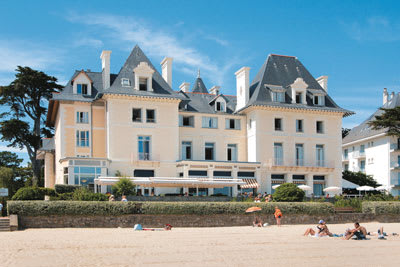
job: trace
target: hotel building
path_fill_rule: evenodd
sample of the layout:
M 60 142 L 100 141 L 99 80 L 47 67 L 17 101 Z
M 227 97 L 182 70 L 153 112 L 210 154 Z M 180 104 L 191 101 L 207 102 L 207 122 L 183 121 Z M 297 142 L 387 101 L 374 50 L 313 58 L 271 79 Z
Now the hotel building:
M 286 182 L 309 185 L 313 190 L 306 194 L 322 195 L 325 186 L 341 186 L 342 159 L 341 154 L 341 137 L 342 117 L 352 113 L 339 107 L 328 94 L 327 75 L 315 79 L 295 56 L 269 55 L 251 83 L 250 69 L 245 66 L 236 72 L 236 96 L 225 95 L 218 85 L 208 90 L 199 73 L 192 86 L 184 81 L 177 90 L 172 90 L 172 58 L 166 57 L 161 63 L 161 75 L 140 48 L 136 45 L 118 74 L 111 73 L 110 66 L 111 51 L 101 51 L 102 72 L 94 72 L 87 70 L 76 71 L 62 91 L 54 94 L 49 103 L 46 125 L 55 126 L 54 138 L 44 140 L 38 157 L 45 160 L 45 187 L 52 187 L 56 184 L 71 184 L 87 186 L 95 191 L 110 192 L 110 186 L 118 180 L 117 171 L 133 180 L 144 195 L 169 193 L 206 195 L 219 194 L 234 196 L 242 191 L 273 192 L 272 186 Z

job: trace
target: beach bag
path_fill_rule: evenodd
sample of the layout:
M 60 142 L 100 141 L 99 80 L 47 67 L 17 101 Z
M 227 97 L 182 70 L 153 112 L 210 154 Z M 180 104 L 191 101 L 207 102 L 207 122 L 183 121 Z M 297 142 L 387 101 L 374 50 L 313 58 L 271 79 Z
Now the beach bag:
M 143 230 L 142 225 L 140 224 L 135 224 L 134 229 L 135 230 Z

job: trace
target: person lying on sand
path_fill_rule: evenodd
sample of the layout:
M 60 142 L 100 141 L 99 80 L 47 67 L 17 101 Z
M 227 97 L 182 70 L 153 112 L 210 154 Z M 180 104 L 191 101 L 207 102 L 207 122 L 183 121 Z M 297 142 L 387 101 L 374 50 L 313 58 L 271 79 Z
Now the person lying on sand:
M 327 226 L 325 221 L 324 220 L 320 220 L 319 223 L 316 228 L 317 228 L 316 231 L 314 229 L 310 228 L 308 228 L 304 234 L 304 236 L 306 236 L 310 235 L 318 237 L 325 236 L 332 236 L 332 234 L 329 230 Z
M 260 216 L 256 216 L 254 221 L 253 222 L 253 227 L 262 227 L 262 220 L 258 217 Z
M 357 222 L 354 225 L 355 228 L 353 230 L 347 231 L 346 232 L 345 240 L 348 240 L 354 236 L 358 237 L 357 238 L 357 240 L 366 240 L 367 232 L 366 228 L 362 226 Z

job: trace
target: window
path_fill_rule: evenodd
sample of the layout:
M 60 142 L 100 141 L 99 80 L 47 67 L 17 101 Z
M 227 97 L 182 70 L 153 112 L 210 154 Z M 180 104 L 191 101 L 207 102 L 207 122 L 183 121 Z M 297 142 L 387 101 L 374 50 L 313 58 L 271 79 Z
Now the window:
M 365 145 L 360 145 L 360 154 L 361 154 L 365 153 Z
M 139 90 L 142 91 L 147 91 L 147 79 L 149 78 L 141 78 L 140 76 L 139 81 Z
M 231 129 L 240 130 L 240 119 L 226 119 L 226 129 Z
M 320 167 L 323 167 L 325 165 L 324 158 L 324 146 L 322 145 L 316 145 L 316 165 Z
M 323 188 L 323 184 L 319 183 L 314 183 L 313 186 L 313 192 L 314 196 L 319 197 L 317 196 L 322 196 L 324 195 Z
M 89 131 L 78 131 L 80 130 L 76 131 L 76 145 L 79 147 L 89 147 Z
M 147 109 L 146 112 L 146 122 L 149 123 L 155 123 L 155 110 L 151 109 Z
M 344 152 L 344 159 L 348 159 L 348 149 L 345 149 Z
M 225 110 L 225 103 L 223 102 L 216 102 L 216 111 L 219 111 L 224 112 Z
M 122 78 L 121 82 L 122 86 L 130 86 L 130 80 L 126 78 Z
M 135 122 L 140 122 L 142 121 L 141 116 L 141 109 L 139 109 L 133 108 L 132 113 L 132 121 Z
M 321 121 L 317 121 L 316 124 L 316 132 L 319 133 L 323 133 L 324 131 L 323 126 L 323 122 Z
M 273 102 L 285 102 L 285 93 L 283 92 L 272 92 L 272 98 Z
M 295 147 L 295 154 L 296 162 L 296 166 L 303 166 L 304 164 L 304 151 L 303 144 L 296 144 Z
M 214 160 L 215 156 L 214 158 L 214 143 L 205 143 L 205 160 Z
M 296 120 L 296 132 L 303 132 L 303 120 Z
M 278 118 L 275 118 L 274 123 L 275 131 L 282 131 L 282 119 Z
M 182 160 L 191 160 L 192 158 L 192 142 L 184 141 L 182 143 Z
M 325 96 L 321 95 L 315 95 L 314 98 L 314 103 L 315 105 L 324 106 L 325 104 Z
M 88 116 L 88 112 L 77 112 L 76 122 L 79 123 L 85 124 L 89 123 Z
M 64 179 L 64 184 L 69 184 L 68 181 L 68 176 L 69 178 L 68 173 L 68 167 L 64 167 L 63 170 L 63 179 L 64 177 L 63 181 Z
M 218 121 L 216 117 L 202 117 L 202 127 L 205 128 L 218 128 Z
M 179 126 L 184 127 L 194 127 L 194 116 L 187 116 L 179 115 Z
M 151 159 L 150 154 L 150 145 L 151 137 L 149 136 L 138 136 L 138 146 L 139 160 L 149 160 Z
M 102 174 L 102 168 L 100 167 L 74 167 L 74 181 L 75 185 L 80 185 L 84 187 L 88 187 L 89 189 L 90 190 L 94 191 L 94 179 L 98 177 Z
M 347 171 L 349 170 L 349 164 L 345 164 L 344 166 L 344 170 Z
M 281 143 L 274 143 L 274 165 L 279 166 L 283 165 L 283 144 Z
M 360 171 L 363 172 L 365 171 L 365 160 L 361 160 L 360 163 Z
M 88 85 L 86 84 L 77 84 L 77 92 L 78 94 L 87 95 L 88 93 Z
M 227 147 L 227 161 L 237 161 L 237 145 L 235 144 L 228 144 Z
M 296 93 L 296 103 L 302 103 L 302 93 Z

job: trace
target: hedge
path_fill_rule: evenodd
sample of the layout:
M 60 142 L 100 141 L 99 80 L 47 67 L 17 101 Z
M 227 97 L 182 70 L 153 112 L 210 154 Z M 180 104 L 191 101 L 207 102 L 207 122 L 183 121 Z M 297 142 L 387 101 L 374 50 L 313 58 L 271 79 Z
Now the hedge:
M 81 187 L 82 186 L 77 185 L 73 185 L 59 184 L 55 184 L 55 190 L 57 194 L 70 193 L 74 192 L 77 189 Z
M 362 204 L 362 211 L 363 213 L 372 214 L 395 214 L 399 215 L 400 213 L 400 202 L 396 201 L 373 201 L 375 202 L 369 201 L 364 201 Z
M 191 214 L 196 215 L 233 214 L 244 214 L 246 209 L 252 206 L 258 206 L 262 208 L 260 214 L 273 214 L 275 205 L 282 210 L 283 214 L 298 214 L 319 215 L 334 214 L 334 206 L 329 203 L 258 203 L 236 202 L 147 202 L 143 203 L 133 202 L 107 202 L 65 201 L 8 201 L 8 210 L 9 214 L 13 214 L 29 216 L 54 215 L 113 215 L 136 214 L 166 214 L 187 215 Z

